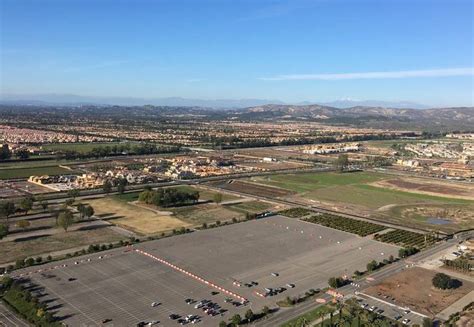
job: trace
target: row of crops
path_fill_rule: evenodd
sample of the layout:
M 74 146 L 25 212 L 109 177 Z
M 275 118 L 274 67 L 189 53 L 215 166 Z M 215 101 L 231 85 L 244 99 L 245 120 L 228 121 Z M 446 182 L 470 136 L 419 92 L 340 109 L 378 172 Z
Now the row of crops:
M 305 208 L 297 207 L 293 207 L 295 208 L 291 208 L 280 211 L 277 213 L 291 218 L 301 218 L 305 216 L 309 215 L 313 213 L 314 212 L 310 210 Z
M 374 239 L 382 242 L 389 243 L 405 247 L 415 247 L 419 249 L 422 249 L 436 242 L 436 237 L 431 235 L 418 233 L 404 230 L 398 230 L 398 229 L 379 235 L 375 235 Z
M 331 214 L 320 214 L 322 215 L 313 216 L 304 220 L 309 222 L 319 224 L 328 227 L 359 235 L 360 236 L 365 236 L 379 232 L 387 228 L 384 226 L 368 222 L 349 218 Z

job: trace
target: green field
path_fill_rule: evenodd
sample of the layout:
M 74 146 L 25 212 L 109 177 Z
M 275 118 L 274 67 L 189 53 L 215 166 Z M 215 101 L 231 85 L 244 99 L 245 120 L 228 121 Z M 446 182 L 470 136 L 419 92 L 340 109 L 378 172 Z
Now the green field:
M 370 185 L 368 184 L 387 178 L 384 174 L 365 172 L 356 172 L 352 173 L 316 173 L 275 175 L 262 177 L 258 177 L 251 179 L 259 183 L 277 187 L 296 192 L 301 196 L 308 199 L 335 202 L 348 203 L 362 206 L 374 209 L 391 204 L 404 204 L 425 202 L 430 203 L 457 203 L 461 204 L 472 203 L 473 201 L 427 195 L 382 188 Z
M 370 214 L 373 218 L 429 229 L 433 227 L 440 230 L 449 231 L 473 227 L 474 221 L 468 217 L 469 208 L 474 210 L 474 201 L 402 191 L 369 185 L 374 182 L 393 177 L 381 173 L 361 172 L 353 173 L 321 173 L 287 174 L 272 175 L 252 178 L 253 182 L 281 188 L 298 193 L 296 197 L 306 201 L 311 200 L 341 206 L 343 210 L 349 213 L 364 214 Z M 427 222 L 428 215 L 422 216 L 408 215 L 401 212 L 397 207 L 406 205 L 430 207 L 444 206 L 449 205 L 455 211 L 463 210 L 466 212 L 455 218 L 452 224 L 433 226 Z
M 258 201 L 249 201 L 231 205 L 226 205 L 226 207 L 230 208 L 239 212 L 240 212 L 247 213 L 245 212 L 254 213 L 260 213 L 269 209 L 273 207 L 270 203 Z
M 41 167 L 14 168 L 0 169 L 0 179 L 26 178 L 33 175 L 37 176 L 44 175 L 52 175 L 69 174 L 73 174 L 76 172 L 57 166 L 43 166 Z
M 75 151 L 79 153 L 85 153 L 89 152 L 94 148 L 106 147 L 107 146 L 111 147 L 115 145 L 124 145 L 127 143 L 111 142 L 93 142 L 89 143 L 66 143 L 50 144 L 46 144 L 41 147 L 47 151 L 63 151 L 67 150 L 71 151 Z M 130 143 L 132 142 L 127 142 Z

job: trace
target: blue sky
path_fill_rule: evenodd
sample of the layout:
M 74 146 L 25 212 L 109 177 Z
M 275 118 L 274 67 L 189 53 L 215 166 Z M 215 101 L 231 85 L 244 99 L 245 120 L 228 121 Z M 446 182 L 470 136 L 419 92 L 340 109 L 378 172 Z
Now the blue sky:
M 49 93 L 103 96 L 126 96 L 150 98 L 175 96 L 206 99 L 239 98 L 277 99 L 290 102 L 305 101 L 328 101 L 344 98 L 413 101 L 435 106 L 450 105 L 474 105 L 473 57 L 473 2 L 469 0 L 313 0 L 272 1 L 266 0 L 128 0 L 1 0 L 1 94 L 40 94 Z

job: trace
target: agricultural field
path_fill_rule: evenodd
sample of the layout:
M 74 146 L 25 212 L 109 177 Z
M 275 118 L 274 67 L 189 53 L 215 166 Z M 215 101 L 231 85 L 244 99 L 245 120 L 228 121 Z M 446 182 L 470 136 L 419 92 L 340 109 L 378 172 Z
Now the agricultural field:
M 72 174 L 76 172 L 74 171 L 60 167 L 56 165 L 51 166 L 26 167 L 20 168 L 4 168 L 0 169 L 0 179 L 28 178 L 29 176 L 36 175 L 51 175 Z
M 310 205 L 316 205 L 330 209 L 348 213 L 361 215 L 378 220 L 397 223 L 429 230 L 437 230 L 448 232 L 474 227 L 474 221 L 471 216 L 474 211 L 474 201 L 469 199 L 473 191 L 472 187 L 459 185 L 455 183 L 442 181 L 427 181 L 420 179 L 415 179 L 411 184 L 403 183 L 404 189 L 388 185 L 386 181 L 394 181 L 393 175 L 368 172 L 357 172 L 353 173 L 321 173 L 281 174 L 253 177 L 247 182 L 238 182 L 245 185 L 239 187 L 240 192 L 251 192 L 252 187 L 258 188 L 263 185 L 271 186 L 271 192 L 267 190 L 267 196 L 271 196 L 272 193 L 279 197 L 288 199 Z M 450 211 L 448 216 L 433 215 L 433 209 L 449 206 Z M 405 208 L 408 206 L 415 208 L 425 208 L 424 212 L 420 210 L 417 215 L 409 214 Z M 448 220 L 446 224 L 441 224 L 430 218 L 442 218 Z M 227 189 L 232 186 L 222 186 Z M 411 187 L 414 182 L 416 187 Z
M 293 218 L 301 218 L 308 215 L 313 214 L 314 212 L 308 209 L 299 207 L 294 207 L 296 208 L 291 208 L 284 210 L 278 212 L 278 214 L 288 217 Z
M 305 221 L 317 224 L 336 229 L 355 234 L 361 236 L 365 236 L 379 232 L 387 228 L 381 225 L 371 223 L 330 214 L 322 214 L 320 215 L 316 215 L 309 218 L 305 219 Z
M 102 228 L 70 231 L 36 237 L 32 237 L 18 241 L 4 241 L 0 243 L 0 264 L 10 262 L 27 257 L 35 256 L 56 251 L 71 249 L 92 244 L 116 242 L 126 238 L 122 235 L 117 233 L 109 227 Z
M 260 213 L 271 209 L 275 206 L 274 205 L 270 203 L 261 201 L 247 201 L 243 202 L 230 205 L 225 206 L 235 211 L 246 213 L 246 212 L 251 213 Z
M 404 230 L 397 230 L 390 231 L 379 235 L 375 235 L 374 239 L 382 242 L 389 243 L 404 247 L 415 247 L 421 249 L 427 247 L 436 242 L 436 238 L 432 235 L 422 234 Z
M 268 185 L 261 185 L 254 183 L 249 182 L 245 182 L 238 180 L 232 180 L 228 182 L 219 182 L 211 183 L 211 185 L 222 188 L 222 189 L 237 192 L 241 192 L 247 194 L 256 196 L 277 197 L 285 197 L 293 194 L 293 192 L 280 188 L 276 187 L 272 187 Z

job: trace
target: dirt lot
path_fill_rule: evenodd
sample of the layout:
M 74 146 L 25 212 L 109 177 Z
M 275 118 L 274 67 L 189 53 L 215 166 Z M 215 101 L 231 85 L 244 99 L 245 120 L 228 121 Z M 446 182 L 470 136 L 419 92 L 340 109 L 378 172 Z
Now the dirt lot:
M 227 190 L 246 193 L 247 194 L 260 196 L 271 197 L 284 197 L 292 194 L 292 192 L 279 188 L 251 183 L 239 181 L 233 181 L 230 183 L 219 183 L 217 186 Z
M 308 167 L 309 165 L 304 164 L 285 161 L 284 162 L 280 161 L 276 162 L 267 162 L 255 161 L 257 162 L 252 162 L 239 164 L 239 166 L 248 167 L 252 167 L 260 169 L 269 171 L 273 170 L 294 169 Z
M 89 201 L 95 210 L 95 214 L 102 217 L 115 224 L 142 234 L 151 234 L 171 230 L 177 228 L 190 226 L 190 224 L 168 214 L 153 210 L 133 205 L 119 200 L 112 197 L 108 197 Z
M 454 184 L 445 182 L 427 181 L 424 180 L 411 178 L 410 180 L 402 178 L 390 179 L 379 181 L 371 184 L 375 186 L 393 189 L 407 192 L 411 192 L 439 196 L 457 198 L 461 199 L 474 200 L 474 187 L 461 184 Z
M 4 242 L 1 244 L 0 255 L 0 263 L 5 263 L 17 260 L 22 258 L 34 256 L 41 254 L 83 246 L 91 244 L 115 242 L 125 238 L 125 237 L 115 232 L 109 227 L 94 229 L 73 231 L 55 234 L 47 236 L 33 237 L 20 241 Z
M 412 268 L 384 280 L 380 283 L 371 287 L 364 292 L 377 297 L 385 295 L 395 298 L 395 303 L 402 307 L 406 306 L 415 311 L 432 316 L 440 312 L 459 299 L 468 293 L 473 290 L 474 284 L 464 281 L 462 286 L 455 290 L 448 291 L 438 290 L 432 287 L 432 279 L 436 272 L 420 268 Z
M 202 204 L 189 206 L 185 206 L 171 209 L 175 212 L 176 216 L 182 220 L 190 224 L 196 225 L 200 225 L 203 223 L 209 223 L 214 222 L 218 220 L 222 222 L 223 221 L 230 220 L 233 218 L 241 219 L 245 217 L 245 215 L 243 212 L 239 212 L 235 210 L 231 210 L 228 206 L 217 205 L 213 203 Z

